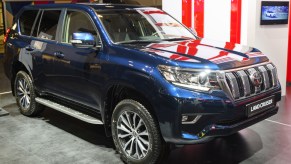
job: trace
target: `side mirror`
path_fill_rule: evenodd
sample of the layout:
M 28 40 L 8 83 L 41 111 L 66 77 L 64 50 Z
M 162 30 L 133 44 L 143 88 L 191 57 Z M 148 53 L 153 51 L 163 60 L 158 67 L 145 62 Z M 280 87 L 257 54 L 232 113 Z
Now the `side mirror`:
M 77 33 L 73 33 L 71 42 L 74 47 L 81 48 L 91 48 L 95 46 L 96 44 L 95 37 L 90 33 L 79 32 Z

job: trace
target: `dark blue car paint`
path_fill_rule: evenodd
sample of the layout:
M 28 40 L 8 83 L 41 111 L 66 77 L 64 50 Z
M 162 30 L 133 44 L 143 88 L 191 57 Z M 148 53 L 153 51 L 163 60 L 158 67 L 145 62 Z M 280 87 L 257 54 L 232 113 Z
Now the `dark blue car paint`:
M 157 48 L 153 47 L 149 44 L 132 44 L 126 45 L 114 44 L 103 27 L 95 12 L 95 9 L 106 10 L 106 5 L 55 4 L 51 5 L 28 6 L 23 8 L 20 13 L 28 9 L 49 9 L 51 8 L 62 9 L 63 15 L 67 9 L 81 10 L 89 14 L 98 30 L 102 44 L 101 48 L 95 49 L 80 49 L 68 44 L 61 43 L 61 37 L 62 29 L 58 29 L 57 41 L 52 41 L 33 37 L 18 35 L 19 29 L 10 33 L 10 37 L 5 45 L 5 71 L 7 76 L 13 81 L 14 71 L 16 63 L 22 63 L 33 79 L 36 88 L 40 96 L 51 94 L 84 105 L 96 113 L 100 113 L 105 126 L 110 119 L 105 108 L 105 103 L 108 97 L 108 93 L 113 86 L 118 85 L 127 87 L 141 94 L 150 104 L 153 109 L 154 114 L 160 126 L 161 133 L 165 141 L 180 144 L 201 143 L 209 140 L 214 136 L 227 135 L 253 124 L 276 113 L 279 108 L 276 107 L 266 112 L 251 118 L 245 118 L 245 104 L 249 103 L 261 98 L 267 97 L 275 94 L 276 102 L 281 100 L 281 90 L 280 85 L 271 91 L 263 93 L 247 99 L 234 102 L 222 90 L 214 90 L 210 92 L 193 91 L 177 87 L 166 81 L 157 68 L 158 65 L 167 65 L 188 68 L 202 69 L 206 66 L 210 69 L 217 70 L 235 68 L 264 62 L 268 61 L 267 57 L 256 57 L 242 63 L 240 61 L 216 64 L 209 60 L 178 52 L 174 52 L 182 56 L 197 60 L 198 63 L 178 61 L 174 60 L 159 55 L 154 51 L 161 51 L 171 54 L 173 52 L 163 48 Z M 196 125 L 181 125 L 181 114 L 202 114 L 201 120 Z M 25 47 L 30 46 L 32 40 L 42 42 L 47 46 L 43 51 L 24 51 Z M 218 121 L 226 119 L 235 118 L 243 120 L 244 124 L 219 125 Z M 215 48 L 244 57 L 249 58 L 245 53 L 228 50 L 224 48 L 202 44 L 203 47 Z M 138 6 L 120 5 L 116 5 L 112 9 L 134 8 Z M 57 50 L 64 54 L 64 58 L 57 58 L 53 55 Z M 159 44 L 180 44 L 180 41 L 172 42 L 165 41 Z M 257 49 L 249 48 L 248 53 L 259 52 Z M 61 18 L 60 24 L 58 28 L 62 27 L 64 18 Z

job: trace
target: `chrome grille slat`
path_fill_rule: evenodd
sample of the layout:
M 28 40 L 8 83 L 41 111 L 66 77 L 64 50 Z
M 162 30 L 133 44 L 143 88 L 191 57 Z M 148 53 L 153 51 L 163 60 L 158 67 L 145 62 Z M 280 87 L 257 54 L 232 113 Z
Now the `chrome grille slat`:
M 237 71 L 238 74 L 241 78 L 243 83 L 244 93 L 244 97 L 249 96 L 251 93 L 250 85 L 249 81 L 248 76 L 245 72 L 246 71 L 240 70 L 242 71 Z
M 262 74 L 263 76 L 264 90 L 266 90 L 270 88 L 270 85 L 268 73 L 265 67 L 263 66 L 262 66 L 258 67 L 258 68 Z
M 272 82 L 273 86 L 271 87 L 275 87 L 277 83 L 277 74 L 276 69 L 272 64 L 268 64 L 266 65 L 267 67 L 271 72 L 272 78 Z
M 228 72 L 230 73 L 226 73 L 226 77 L 229 79 L 231 87 L 230 86 L 232 94 L 235 99 L 240 97 L 239 88 L 236 78 L 233 74 L 234 73 Z

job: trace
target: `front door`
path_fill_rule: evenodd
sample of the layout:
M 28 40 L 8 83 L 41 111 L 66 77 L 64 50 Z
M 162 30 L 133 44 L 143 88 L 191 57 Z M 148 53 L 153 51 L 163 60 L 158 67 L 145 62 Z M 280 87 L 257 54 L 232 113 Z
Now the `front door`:
M 56 55 L 54 63 L 54 75 L 56 78 L 54 82 L 59 90 L 57 91 L 66 98 L 93 108 L 99 111 L 101 102 L 100 101 L 100 85 L 99 80 L 100 62 L 99 58 L 103 55 L 102 50 L 95 47 L 93 48 L 78 48 L 74 47 L 71 43 L 73 33 L 78 32 L 78 33 L 83 32 L 90 33 L 94 35 L 96 39 L 96 44 L 99 44 L 100 42 L 99 36 L 96 28 L 88 14 L 84 12 L 74 10 L 74 11 L 68 10 L 64 18 L 65 19 L 64 24 L 61 40 L 56 49 Z

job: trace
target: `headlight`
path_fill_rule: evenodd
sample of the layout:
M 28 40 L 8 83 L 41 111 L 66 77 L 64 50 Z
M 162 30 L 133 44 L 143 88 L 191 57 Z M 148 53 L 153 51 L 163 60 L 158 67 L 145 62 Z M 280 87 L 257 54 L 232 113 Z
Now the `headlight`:
M 208 91 L 212 89 L 220 89 L 219 82 L 218 84 L 217 76 L 216 72 L 212 72 L 209 70 L 201 70 L 181 69 L 177 67 L 173 67 L 161 65 L 158 68 L 165 78 L 168 81 L 177 86 L 178 86 L 190 89 L 205 91 Z

